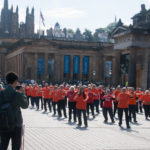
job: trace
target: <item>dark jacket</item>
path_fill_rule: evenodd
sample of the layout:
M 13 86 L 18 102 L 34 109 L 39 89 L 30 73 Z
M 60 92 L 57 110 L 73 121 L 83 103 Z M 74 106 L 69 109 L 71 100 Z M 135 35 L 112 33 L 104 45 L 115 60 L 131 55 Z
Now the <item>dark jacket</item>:
M 16 120 L 16 126 L 21 126 L 23 122 L 23 120 L 21 111 L 20 107 L 21 108 L 25 109 L 28 108 L 28 102 L 26 97 L 25 94 L 18 92 L 16 92 L 14 88 L 10 86 L 7 87 L 7 88 L 3 90 L 4 99 L 2 100 L 6 101 L 4 103 L 11 100 L 13 101 L 12 104 L 12 108 L 13 106 L 14 113 Z

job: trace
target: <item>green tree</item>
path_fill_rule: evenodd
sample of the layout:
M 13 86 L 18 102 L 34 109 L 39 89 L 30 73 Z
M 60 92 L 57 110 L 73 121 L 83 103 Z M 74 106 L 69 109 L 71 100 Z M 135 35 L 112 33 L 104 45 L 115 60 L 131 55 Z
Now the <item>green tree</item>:
M 105 30 L 107 33 L 111 33 L 116 26 L 115 27 L 115 23 L 110 23 L 105 29 Z
M 84 33 L 83 33 L 86 39 L 86 40 L 91 41 L 93 41 L 94 38 L 91 31 L 87 29 L 86 28 Z

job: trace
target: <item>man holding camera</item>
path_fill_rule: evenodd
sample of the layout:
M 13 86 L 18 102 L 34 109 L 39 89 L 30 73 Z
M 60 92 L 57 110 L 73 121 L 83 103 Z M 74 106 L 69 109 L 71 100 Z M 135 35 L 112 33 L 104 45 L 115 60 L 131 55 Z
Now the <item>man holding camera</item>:
M 1 134 L 0 132 L 1 136 L 0 150 L 7 150 L 9 144 L 10 138 L 12 141 L 12 150 L 20 150 L 21 144 L 21 134 L 23 122 L 23 120 L 20 107 L 21 108 L 25 109 L 28 108 L 28 102 L 26 97 L 24 93 L 24 89 L 20 86 L 16 86 L 18 85 L 18 77 L 15 73 L 11 72 L 6 75 L 7 88 L 2 91 L 0 99 L 0 106 L 2 106 L 5 104 L 11 103 L 10 104 L 10 105 L 12 109 L 12 117 L 15 118 L 14 121 L 14 127 L 9 130 L 4 132 L 2 129 Z

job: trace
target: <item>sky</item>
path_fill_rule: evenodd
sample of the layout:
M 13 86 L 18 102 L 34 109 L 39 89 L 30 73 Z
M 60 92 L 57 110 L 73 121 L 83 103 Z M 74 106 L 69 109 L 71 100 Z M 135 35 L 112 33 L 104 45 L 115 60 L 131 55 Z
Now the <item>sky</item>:
M 39 29 L 40 11 L 41 10 L 45 20 L 45 27 L 41 25 L 41 29 L 45 30 L 51 27 L 55 27 L 54 26 L 57 21 L 63 29 L 65 27 L 67 28 L 75 30 L 78 28 L 80 28 L 82 32 L 86 29 L 90 29 L 93 33 L 97 28 L 105 27 L 110 23 L 115 21 L 115 15 L 117 19 L 121 18 L 124 24 L 127 25 L 132 24 L 132 22 L 131 17 L 137 13 L 140 12 L 141 6 L 141 4 L 145 4 L 147 9 L 150 9 L 150 0 L 8 0 L 9 4 L 9 9 L 13 4 L 14 8 L 18 5 L 19 7 L 19 22 L 25 22 L 26 7 L 29 6 L 30 12 L 33 6 L 35 9 L 35 32 Z M 0 11 L 3 6 L 4 0 L 0 0 Z

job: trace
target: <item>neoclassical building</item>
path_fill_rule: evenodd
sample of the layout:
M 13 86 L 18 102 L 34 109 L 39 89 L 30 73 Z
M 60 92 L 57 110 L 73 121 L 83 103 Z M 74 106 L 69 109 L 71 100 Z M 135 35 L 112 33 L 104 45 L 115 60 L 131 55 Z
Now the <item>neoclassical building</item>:
M 116 70 L 112 70 L 112 65 L 115 65 L 115 54 L 113 50 L 113 45 L 109 43 L 78 42 L 50 40 L 41 39 L 39 40 L 23 40 L 13 41 L 16 43 L 11 44 L 6 48 L 1 47 L 0 51 L 2 60 L 1 65 L 1 70 L 2 74 L 10 70 L 17 72 L 21 79 L 25 80 L 28 79 L 42 80 L 59 82 L 66 81 L 78 80 L 83 81 L 81 80 L 97 81 L 102 82 L 106 80 L 106 77 L 108 77 L 110 82 L 110 78 L 112 78 L 111 82 L 115 83 L 115 76 L 113 76 L 113 72 Z M 106 67 L 107 69 L 106 76 L 104 74 Z M 13 50 L 8 51 L 12 48 Z M 106 60 L 107 64 L 104 63 Z M 3 65 L 5 61 L 5 66 Z
M 74 41 L 38 39 L 0 39 L 0 70 L 3 77 L 4 77 L 5 73 L 11 70 L 17 72 L 21 80 L 30 80 L 32 79 L 40 81 L 45 80 L 49 82 L 58 82 L 78 80 L 79 81 L 93 81 L 105 84 L 109 84 L 116 85 L 120 84 L 124 86 L 128 84 L 130 86 L 146 88 L 150 88 L 150 10 L 147 10 L 143 4 L 141 7 L 141 11 L 133 17 L 133 25 L 127 26 L 124 25 L 120 19 L 115 29 L 112 32 L 110 36 L 114 39 L 114 43 L 78 41 Z

